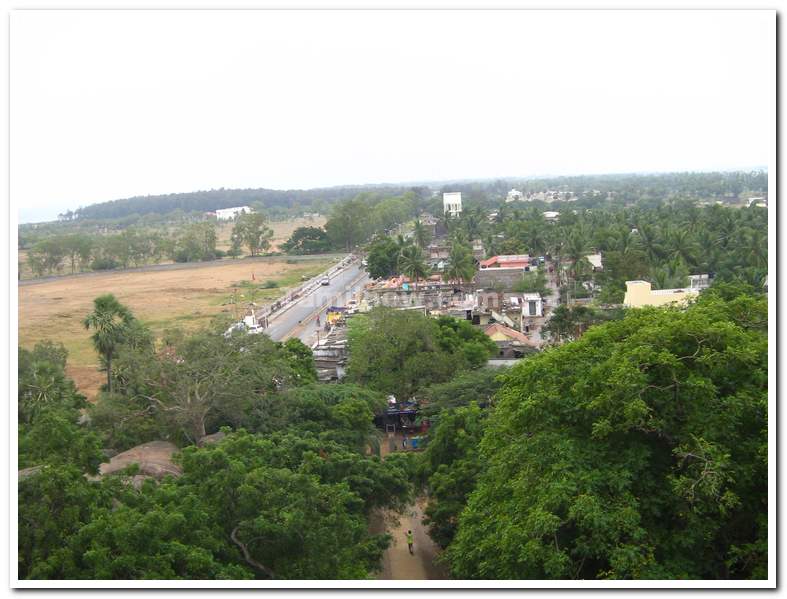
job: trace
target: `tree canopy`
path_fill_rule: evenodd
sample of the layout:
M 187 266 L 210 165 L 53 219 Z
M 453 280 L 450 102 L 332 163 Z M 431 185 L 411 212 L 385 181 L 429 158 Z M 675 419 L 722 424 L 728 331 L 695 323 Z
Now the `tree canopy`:
M 508 373 L 478 448 L 483 469 L 460 517 L 455 537 L 447 551 L 453 574 L 460 578 L 616 578 L 620 579 L 731 578 L 762 578 L 767 576 L 767 304 L 763 296 L 738 295 L 711 289 L 687 310 L 649 308 L 628 311 L 624 319 L 591 328 L 581 339 L 532 357 Z

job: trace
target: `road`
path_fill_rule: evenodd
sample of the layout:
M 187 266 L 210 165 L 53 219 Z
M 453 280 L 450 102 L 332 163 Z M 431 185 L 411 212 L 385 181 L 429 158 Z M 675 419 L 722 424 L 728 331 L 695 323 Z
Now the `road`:
M 300 299 L 288 309 L 275 316 L 270 325 L 265 331 L 273 340 L 280 341 L 296 336 L 309 345 L 316 336 L 316 318 L 319 314 L 321 324 L 325 323 L 325 309 L 333 305 L 340 306 L 344 305 L 352 298 L 353 294 L 359 292 L 368 280 L 368 276 L 359 263 L 355 263 L 336 275 L 331 280 L 330 285 L 317 287 L 312 293 Z

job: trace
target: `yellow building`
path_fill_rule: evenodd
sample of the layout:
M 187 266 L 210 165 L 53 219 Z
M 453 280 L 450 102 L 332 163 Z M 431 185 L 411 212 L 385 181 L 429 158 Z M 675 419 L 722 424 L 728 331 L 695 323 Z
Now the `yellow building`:
M 675 304 L 684 304 L 687 300 L 696 298 L 699 294 L 699 289 L 695 288 L 652 290 L 650 282 L 639 280 L 625 282 L 627 289 L 625 294 L 624 301 L 624 306 L 637 308 L 645 306 L 661 306 Z

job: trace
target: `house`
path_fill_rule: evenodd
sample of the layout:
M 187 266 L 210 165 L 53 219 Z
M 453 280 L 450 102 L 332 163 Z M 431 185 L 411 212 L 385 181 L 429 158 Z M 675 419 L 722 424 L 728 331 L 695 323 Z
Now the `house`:
M 545 211 L 544 213 L 543 211 L 544 218 L 548 221 L 552 222 L 556 222 L 559 218 L 560 212 L 556 211 Z
M 544 315 L 543 310 L 544 304 L 543 299 L 539 293 L 524 293 L 519 298 L 521 305 L 521 312 L 524 323 L 524 318 L 533 317 L 539 318 Z
M 523 269 L 529 266 L 530 262 L 530 255 L 497 255 L 480 262 L 479 267 L 483 270 L 493 268 L 519 268 Z
M 710 285 L 710 274 L 698 274 L 696 275 L 689 275 L 689 289 L 694 290 L 702 290 L 708 288 Z
M 626 292 L 624 298 L 624 306 L 631 308 L 637 308 L 647 306 L 655 306 L 676 305 L 685 304 L 688 300 L 696 298 L 699 294 L 700 290 L 697 288 L 684 288 L 674 289 L 652 290 L 651 282 L 639 280 L 626 282 Z
M 434 237 L 436 234 L 436 227 L 438 222 L 436 218 L 432 215 L 428 213 L 422 213 L 418 218 L 419 221 L 428 233 L 430 237 Z
M 603 266 L 602 257 L 600 253 L 592 254 L 584 256 L 590 263 L 592 267 L 593 272 L 599 272 L 603 270 Z
M 215 212 L 217 220 L 232 220 L 237 216 L 241 214 L 250 213 L 254 211 L 248 206 L 241 206 L 237 207 L 222 209 L 217 209 Z
M 484 328 L 484 333 L 495 342 L 498 348 L 498 353 L 497 358 L 507 359 L 516 358 L 520 358 L 529 353 L 533 353 L 538 349 L 535 343 L 530 340 L 526 335 L 512 328 L 498 322 L 489 325 Z
M 482 260 L 485 254 L 485 249 L 482 240 L 477 239 L 472 241 L 472 249 L 473 257 L 477 260 Z
M 448 260 L 450 253 L 450 244 L 447 239 L 440 239 L 432 242 L 427 246 L 426 251 L 428 261 L 432 264 L 442 260 Z
M 515 189 L 511 189 L 507 194 L 506 201 L 508 203 L 516 201 L 523 201 L 523 193 Z
M 449 213 L 450 216 L 454 217 L 462 212 L 462 205 L 461 192 L 448 192 L 443 194 L 443 201 L 444 213 Z
M 319 381 L 324 382 L 339 381 L 344 377 L 349 356 L 347 334 L 347 327 L 339 327 L 333 326 L 326 336 L 320 337 L 318 341 L 312 348 L 313 358 Z
M 516 283 L 522 280 L 525 273 L 537 270 L 536 262 L 531 262 L 530 255 L 499 255 L 480 261 L 479 266 L 480 270 L 476 273 L 475 281 L 481 288 L 489 288 L 511 290 Z

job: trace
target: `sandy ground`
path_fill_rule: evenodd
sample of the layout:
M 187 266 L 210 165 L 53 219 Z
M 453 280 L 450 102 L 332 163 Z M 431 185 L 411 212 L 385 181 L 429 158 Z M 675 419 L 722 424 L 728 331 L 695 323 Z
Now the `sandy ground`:
M 388 527 L 388 532 L 392 535 L 393 539 L 391 544 L 384 554 L 382 562 L 382 569 L 377 578 L 383 580 L 442 580 L 448 578 L 443 568 L 437 565 L 434 560 L 439 553 L 439 548 L 428 535 L 426 527 L 422 525 L 423 513 L 426 503 L 425 498 L 420 498 L 408 508 L 405 514 L 399 517 L 397 523 Z M 406 537 L 407 530 L 412 530 L 414 539 L 412 556 L 409 552 Z
M 45 339 L 62 342 L 69 351 L 68 372 L 82 393 L 92 397 L 106 376 L 97 370 L 98 360 L 81 320 L 92 310 L 93 299 L 104 293 L 112 293 L 155 333 L 177 326 L 190 329 L 205 325 L 218 313 L 233 313 L 233 306 L 227 303 L 237 283 L 253 279 L 259 283 L 271 279 L 276 280 L 318 274 L 331 262 L 313 261 L 291 264 L 282 259 L 266 262 L 223 261 L 209 266 L 149 272 L 111 272 L 53 280 L 19 287 L 19 344 L 24 347 L 31 347 L 38 341 Z M 280 288 L 259 293 L 256 299 L 264 301 L 264 293 L 281 294 Z

